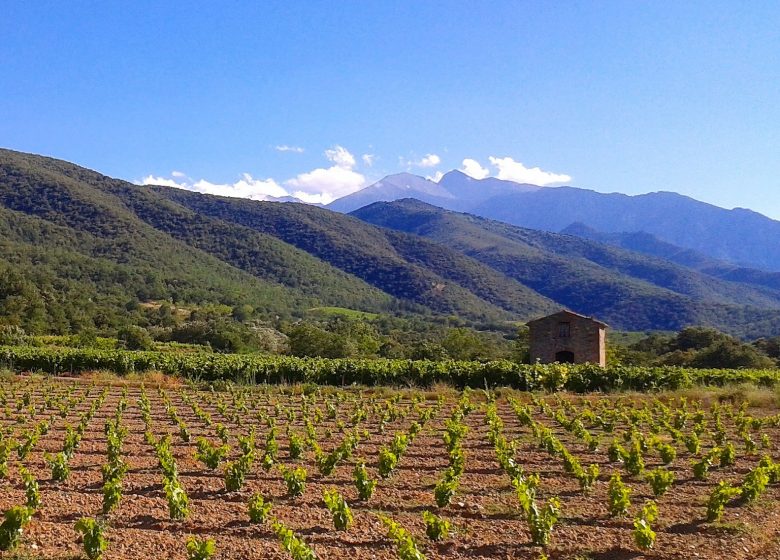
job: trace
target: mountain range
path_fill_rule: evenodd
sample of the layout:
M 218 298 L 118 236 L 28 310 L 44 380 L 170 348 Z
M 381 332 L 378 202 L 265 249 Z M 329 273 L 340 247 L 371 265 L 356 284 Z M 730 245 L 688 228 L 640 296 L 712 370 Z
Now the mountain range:
M 477 326 L 528 320 L 564 307 L 601 318 L 615 328 L 627 330 L 672 329 L 703 323 L 745 337 L 780 334 L 780 287 L 775 273 L 741 266 L 652 237 L 644 244 L 604 233 L 586 223 L 569 222 L 567 234 L 531 229 L 440 207 L 446 203 L 469 211 L 502 197 L 534 196 L 549 189 L 494 179 L 478 181 L 453 171 L 437 183 L 410 176 L 387 177 L 386 193 L 404 192 L 414 197 L 355 208 L 348 214 L 303 204 L 255 201 L 206 195 L 164 186 L 140 186 L 58 160 L 0 149 L 0 320 L 20 324 L 34 332 L 68 332 L 91 326 L 105 329 L 122 322 L 131 299 L 142 302 L 168 300 L 183 306 L 250 305 L 267 317 L 304 317 L 311 308 L 337 306 L 361 311 L 438 320 L 453 316 Z
M 374 202 L 414 198 L 442 208 L 468 213 L 532 229 L 559 232 L 574 224 L 581 224 L 599 233 L 648 233 L 667 243 L 743 267 L 780 272 L 780 223 L 751 210 L 741 209 L 726 210 L 673 192 L 658 192 L 634 196 L 615 193 L 608 194 L 571 187 L 541 187 L 490 178 L 478 180 L 457 171 L 450 171 L 437 182 L 405 173 L 390 176 L 362 190 L 334 201 L 327 208 L 347 213 Z

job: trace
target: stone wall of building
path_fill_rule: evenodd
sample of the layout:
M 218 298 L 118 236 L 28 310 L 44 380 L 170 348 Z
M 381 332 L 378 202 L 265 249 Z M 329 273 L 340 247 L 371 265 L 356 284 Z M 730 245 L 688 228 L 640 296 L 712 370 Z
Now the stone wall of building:
M 538 361 L 542 363 L 562 362 L 583 363 L 587 362 L 606 366 L 606 330 L 604 324 L 589 318 L 566 312 L 561 312 L 529 323 L 530 333 L 530 355 L 532 364 Z

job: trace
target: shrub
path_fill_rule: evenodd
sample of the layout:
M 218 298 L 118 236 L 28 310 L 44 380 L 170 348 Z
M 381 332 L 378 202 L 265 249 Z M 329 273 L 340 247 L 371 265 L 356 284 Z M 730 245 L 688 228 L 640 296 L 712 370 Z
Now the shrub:
M 289 553 L 294 560 L 316 560 L 317 557 L 315 553 L 304 541 L 294 534 L 294 532 L 279 522 L 275 522 L 272 527 L 283 548 Z
M 754 502 L 764 491 L 769 481 L 769 474 L 767 468 L 759 466 L 750 471 L 744 478 L 741 488 L 741 497 L 747 502 Z
M 726 504 L 732 499 L 741 495 L 741 488 L 733 487 L 727 482 L 721 481 L 711 493 L 707 503 L 706 521 L 711 522 L 719 520 L 722 516 Z
M 370 479 L 364 463 L 361 460 L 355 467 L 353 474 L 353 478 L 358 494 L 358 498 L 362 501 L 368 501 L 372 496 L 377 484 L 375 480 Z
M 459 479 L 449 467 L 445 472 L 443 476 L 436 485 L 434 489 L 434 496 L 437 506 L 441 508 L 447 506 L 451 501 L 459 485 Z
M 209 560 L 216 553 L 216 545 L 214 540 L 209 538 L 202 540 L 196 539 L 195 537 L 191 537 L 187 540 L 186 547 L 188 560 Z
M 13 549 L 18 543 L 21 537 L 24 526 L 28 524 L 34 513 L 33 509 L 23 506 L 14 506 L 5 512 L 3 521 L 0 525 L 0 551 L 7 551 Z
M 388 537 L 394 542 L 399 560 L 425 560 L 425 556 L 418 549 L 416 543 L 410 533 L 404 528 L 388 517 L 384 516 L 379 517 L 388 530 Z
M 610 480 L 608 492 L 608 503 L 610 515 L 614 517 L 621 516 L 627 513 L 630 503 L 630 489 L 623 483 L 619 474 L 615 473 Z
M 378 466 L 378 472 L 382 478 L 388 478 L 396 467 L 398 463 L 398 457 L 388 449 L 383 447 L 380 451 Z
M 35 510 L 39 509 L 41 505 L 41 500 L 38 483 L 34 476 L 25 468 L 21 467 L 19 471 L 25 487 L 26 505 L 30 509 Z
M 281 472 L 286 484 L 289 497 L 297 497 L 302 495 L 305 490 L 307 474 L 305 467 L 297 467 L 294 469 L 289 469 L 282 467 L 280 467 Z
M 662 468 L 658 468 L 651 471 L 646 474 L 646 479 L 649 483 L 655 496 L 658 497 L 662 496 L 671 486 L 674 482 L 675 478 L 674 473 Z
M 451 531 L 451 526 L 450 522 L 436 515 L 429 511 L 423 511 L 422 515 L 426 526 L 426 534 L 431 540 L 438 541 L 447 538 Z
M 164 479 L 164 488 L 169 508 L 169 517 L 173 520 L 183 520 L 189 515 L 188 498 L 186 492 L 180 483 L 177 478 Z
M 82 518 L 76 523 L 75 528 L 82 536 L 84 552 L 89 560 L 98 560 L 107 549 L 108 543 L 103 534 L 106 526 L 103 523 L 92 518 Z
M 327 508 L 332 515 L 334 526 L 336 530 L 343 531 L 347 529 L 353 520 L 352 512 L 343 497 L 335 490 L 325 490 L 323 493 L 323 499 Z
M 229 451 L 229 447 L 226 445 L 218 446 L 213 444 L 204 438 L 202 437 L 197 439 L 197 449 L 195 455 L 196 459 L 204 464 L 209 469 L 214 470 L 218 468 L 220 463 L 225 457 Z
M 266 502 L 262 495 L 256 492 L 249 500 L 248 505 L 248 512 L 251 523 L 264 523 L 269 517 L 272 506 L 271 502 Z
M 634 530 L 633 534 L 636 545 L 642 550 L 647 550 L 653 547 L 656 538 L 656 534 L 651 525 L 657 517 L 658 513 L 657 506 L 655 502 L 651 500 L 645 505 L 644 505 L 638 518 L 634 519 Z

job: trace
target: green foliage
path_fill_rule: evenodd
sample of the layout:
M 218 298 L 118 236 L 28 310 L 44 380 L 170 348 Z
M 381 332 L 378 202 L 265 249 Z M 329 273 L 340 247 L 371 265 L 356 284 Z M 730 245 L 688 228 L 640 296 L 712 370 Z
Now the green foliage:
M 196 459 L 201 462 L 207 467 L 212 470 L 216 470 L 229 451 L 229 447 L 225 445 L 218 446 L 210 442 L 202 437 L 200 437 L 196 440 L 197 448 L 195 455 Z
M 114 510 L 120 502 L 122 495 L 122 484 L 120 479 L 112 479 L 105 482 L 103 488 L 103 500 L 102 511 L 105 516 Z
M 286 527 L 279 521 L 272 523 L 272 528 L 284 549 L 290 554 L 293 560 L 316 560 L 317 557 L 313 549 L 312 549 L 290 529 Z
M 303 454 L 304 448 L 305 443 L 303 438 L 299 435 L 294 433 L 290 433 L 289 438 L 289 455 L 292 460 L 297 460 L 301 458 Z
M 725 467 L 734 465 L 736 460 L 736 452 L 734 447 L 731 442 L 726 442 L 723 446 L 720 451 L 719 460 L 721 467 Z
M 25 487 L 26 505 L 29 509 L 36 510 L 41 507 L 41 499 L 39 489 L 39 484 L 30 471 L 23 467 L 20 467 L 19 471 Z
M 614 473 L 610 480 L 608 491 L 608 507 L 611 516 L 615 517 L 625 515 L 630 507 L 630 488 L 623 483 L 619 473 Z
M 745 477 L 741 486 L 741 498 L 749 503 L 755 501 L 765 490 L 769 482 L 769 469 L 760 466 L 751 470 Z
M 186 546 L 188 560 L 210 560 L 216 552 L 216 544 L 214 540 L 209 538 L 201 540 L 191 536 L 187 541 Z
M 147 330 L 139 326 L 129 325 L 121 329 L 117 336 L 127 350 L 142 350 L 147 351 L 153 349 L 153 341 Z
M 451 525 L 449 521 L 438 516 L 427 510 L 421 514 L 425 523 L 427 536 L 432 540 L 437 541 L 447 538 L 451 532 Z
M 674 473 L 662 468 L 656 468 L 646 474 L 646 479 L 649 483 L 653 491 L 655 497 L 659 497 L 666 493 L 675 481 L 675 477 Z
M 269 518 L 272 507 L 271 503 L 266 501 L 260 493 L 254 493 L 248 502 L 248 514 L 251 522 L 256 523 L 264 523 Z
M 84 552 L 89 560 L 98 560 L 108 547 L 108 542 L 104 536 L 105 526 L 103 523 L 93 518 L 81 518 L 76 523 L 75 528 L 82 536 Z
M 398 457 L 390 450 L 384 447 L 380 450 L 378 462 L 378 472 L 382 478 L 388 478 L 396 467 L 398 463 Z
M 633 534 L 636 545 L 642 550 L 648 550 L 652 548 L 655 542 L 656 534 L 650 525 L 656 520 L 658 513 L 657 504 L 651 500 L 644 505 L 639 516 L 633 521 L 634 529 Z
M 342 496 L 335 490 L 323 490 L 323 499 L 332 516 L 334 527 L 340 531 L 345 531 L 353 521 L 353 516 L 351 510 Z
M 368 501 L 372 496 L 378 481 L 370 479 L 364 462 L 360 461 L 355 467 L 353 474 L 353 478 L 358 494 L 358 498 L 362 501 Z
M 526 514 L 532 538 L 532 542 L 537 545 L 545 546 L 549 543 L 552 531 L 559 518 L 560 510 L 560 501 L 556 498 L 550 498 L 546 504 L 540 508 L 533 501 Z
M 673 463 L 676 458 L 676 449 L 673 445 L 662 443 L 657 446 L 662 462 L 666 465 Z
M 243 485 L 244 481 L 250 470 L 252 462 L 252 455 L 243 455 L 236 460 L 226 463 L 224 471 L 224 477 L 225 487 L 228 492 L 232 492 L 239 491 Z
M 7 551 L 13 549 L 18 543 L 22 535 L 23 529 L 30 521 L 34 513 L 34 509 L 23 506 L 14 506 L 4 512 L 4 519 L 0 526 L 0 551 Z
M 437 483 L 434 489 L 434 496 L 437 506 L 441 508 L 447 506 L 451 501 L 459 485 L 459 478 L 450 467 L 444 473 L 441 479 Z
M 419 549 L 412 535 L 404 528 L 390 518 L 380 514 L 379 518 L 388 530 L 388 538 L 394 542 L 396 549 L 396 554 L 399 560 L 425 560 L 425 557 Z
M 685 436 L 684 441 L 686 448 L 688 452 L 694 455 L 698 454 L 700 450 L 700 440 L 698 436 L 695 432 L 691 432 L 691 433 Z
M 52 471 L 52 478 L 54 481 L 61 482 L 66 481 L 70 473 L 68 457 L 63 451 L 53 456 L 49 455 L 46 459 Z
M 302 495 L 305 490 L 306 484 L 307 472 L 305 468 L 300 466 L 293 469 L 289 469 L 284 467 L 280 467 L 280 470 L 287 487 L 287 492 L 290 497 L 297 497 Z
M 732 487 L 727 481 L 720 481 L 710 495 L 707 504 L 706 521 L 711 522 L 717 521 L 722 517 L 725 506 L 730 500 L 741 495 L 742 490 L 738 487 Z
M 608 457 L 611 462 L 623 462 L 625 457 L 627 457 L 628 453 L 622 445 L 615 438 L 608 448 Z
M 444 382 L 460 387 L 484 387 L 485 379 L 496 385 L 531 391 L 543 388 L 549 369 L 566 369 L 566 381 L 562 388 L 574 392 L 622 390 L 679 389 L 696 385 L 718 385 L 748 383 L 771 386 L 778 382 L 780 374 L 775 370 L 696 370 L 673 367 L 633 367 L 625 366 L 606 368 L 590 365 L 527 365 L 504 361 L 472 362 L 413 362 L 406 360 L 306 360 L 293 357 L 156 352 L 135 352 L 70 348 L 0 347 L 0 363 L 12 363 L 19 370 L 55 373 L 65 370 L 70 371 L 107 370 L 122 374 L 134 371 L 156 370 L 174 376 L 195 378 L 203 381 L 247 379 L 258 383 L 303 382 L 337 385 L 357 383 L 382 385 L 407 384 L 427 385 L 437 382 Z
M 185 490 L 177 478 L 164 479 L 164 489 L 169 509 L 169 516 L 171 520 L 184 520 L 189 514 L 189 500 Z
M 632 475 L 638 475 L 642 473 L 645 465 L 639 440 L 633 440 L 630 450 L 624 457 L 624 465 L 628 473 Z

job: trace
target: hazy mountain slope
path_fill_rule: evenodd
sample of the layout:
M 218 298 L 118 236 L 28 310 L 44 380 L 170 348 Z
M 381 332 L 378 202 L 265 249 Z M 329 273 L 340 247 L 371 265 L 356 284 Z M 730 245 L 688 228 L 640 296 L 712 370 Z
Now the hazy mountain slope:
M 775 290 L 780 290 L 780 272 L 768 272 L 756 269 L 742 267 L 712 258 L 690 249 L 685 249 L 659 239 L 655 236 L 646 232 L 632 232 L 610 233 L 599 232 L 581 223 L 575 223 L 564 229 L 562 233 L 576 236 L 612 245 L 636 252 L 661 258 L 692 268 L 709 275 L 725 280 L 769 288 Z
M 741 318 L 730 319 L 731 314 L 742 316 L 746 301 L 754 303 L 750 308 L 763 321 L 780 317 L 777 310 L 760 311 L 758 306 L 778 307 L 778 294 L 770 290 L 760 290 L 715 279 L 676 265 L 570 236 L 524 229 L 474 216 L 446 211 L 414 200 L 404 200 L 391 203 L 375 203 L 352 214 L 374 224 L 424 236 L 461 251 L 510 276 L 548 297 L 576 311 L 596 315 L 619 328 L 674 328 L 701 322 L 728 327 L 733 332 L 746 332 L 754 329 Z
M 728 210 L 671 192 L 661 192 L 632 196 L 615 193 L 609 194 L 570 187 L 538 187 L 490 178 L 479 180 L 468 177 L 457 170 L 444 175 L 438 183 L 408 173 L 389 176 L 362 190 L 332 202 L 327 208 L 343 212 L 349 212 L 374 202 L 413 198 L 447 209 L 465 212 L 528 228 L 557 232 L 577 222 L 601 232 L 612 233 L 643 231 L 655 235 L 660 240 L 709 257 L 746 267 L 780 272 L 780 223 L 756 212 L 743 209 Z
M 428 307 L 442 313 L 460 313 L 467 317 L 489 319 L 512 317 L 526 319 L 554 309 L 552 302 L 517 282 L 461 254 L 419 238 L 384 231 L 351 217 L 307 205 L 261 203 L 232 198 L 212 197 L 175 189 L 156 187 L 157 192 L 203 215 L 244 226 L 272 235 L 316 256 L 334 266 L 357 276 L 395 297 Z
M 635 196 L 602 193 L 568 187 L 541 189 L 531 193 L 521 193 L 493 198 L 469 210 L 474 214 L 520 226 L 558 232 L 576 221 L 603 232 L 646 231 L 667 242 L 700 252 L 710 257 L 757 268 L 780 272 L 780 227 L 780 223 L 755 212 L 743 209 L 727 210 L 671 192 L 661 192 Z
M 341 198 L 326 206 L 330 209 L 339 212 L 350 212 L 377 201 L 391 201 L 406 198 L 413 198 L 437 206 L 460 211 L 468 211 L 474 206 L 485 202 L 494 197 L 526 192 L 533 192 L 541 188 L 537 186 L 522 184 L 491 178 L 478 180 L 456 170 L 447 173 L 437 182 L 408 173 L 401 173 L 388 176 L 364 189 Z

